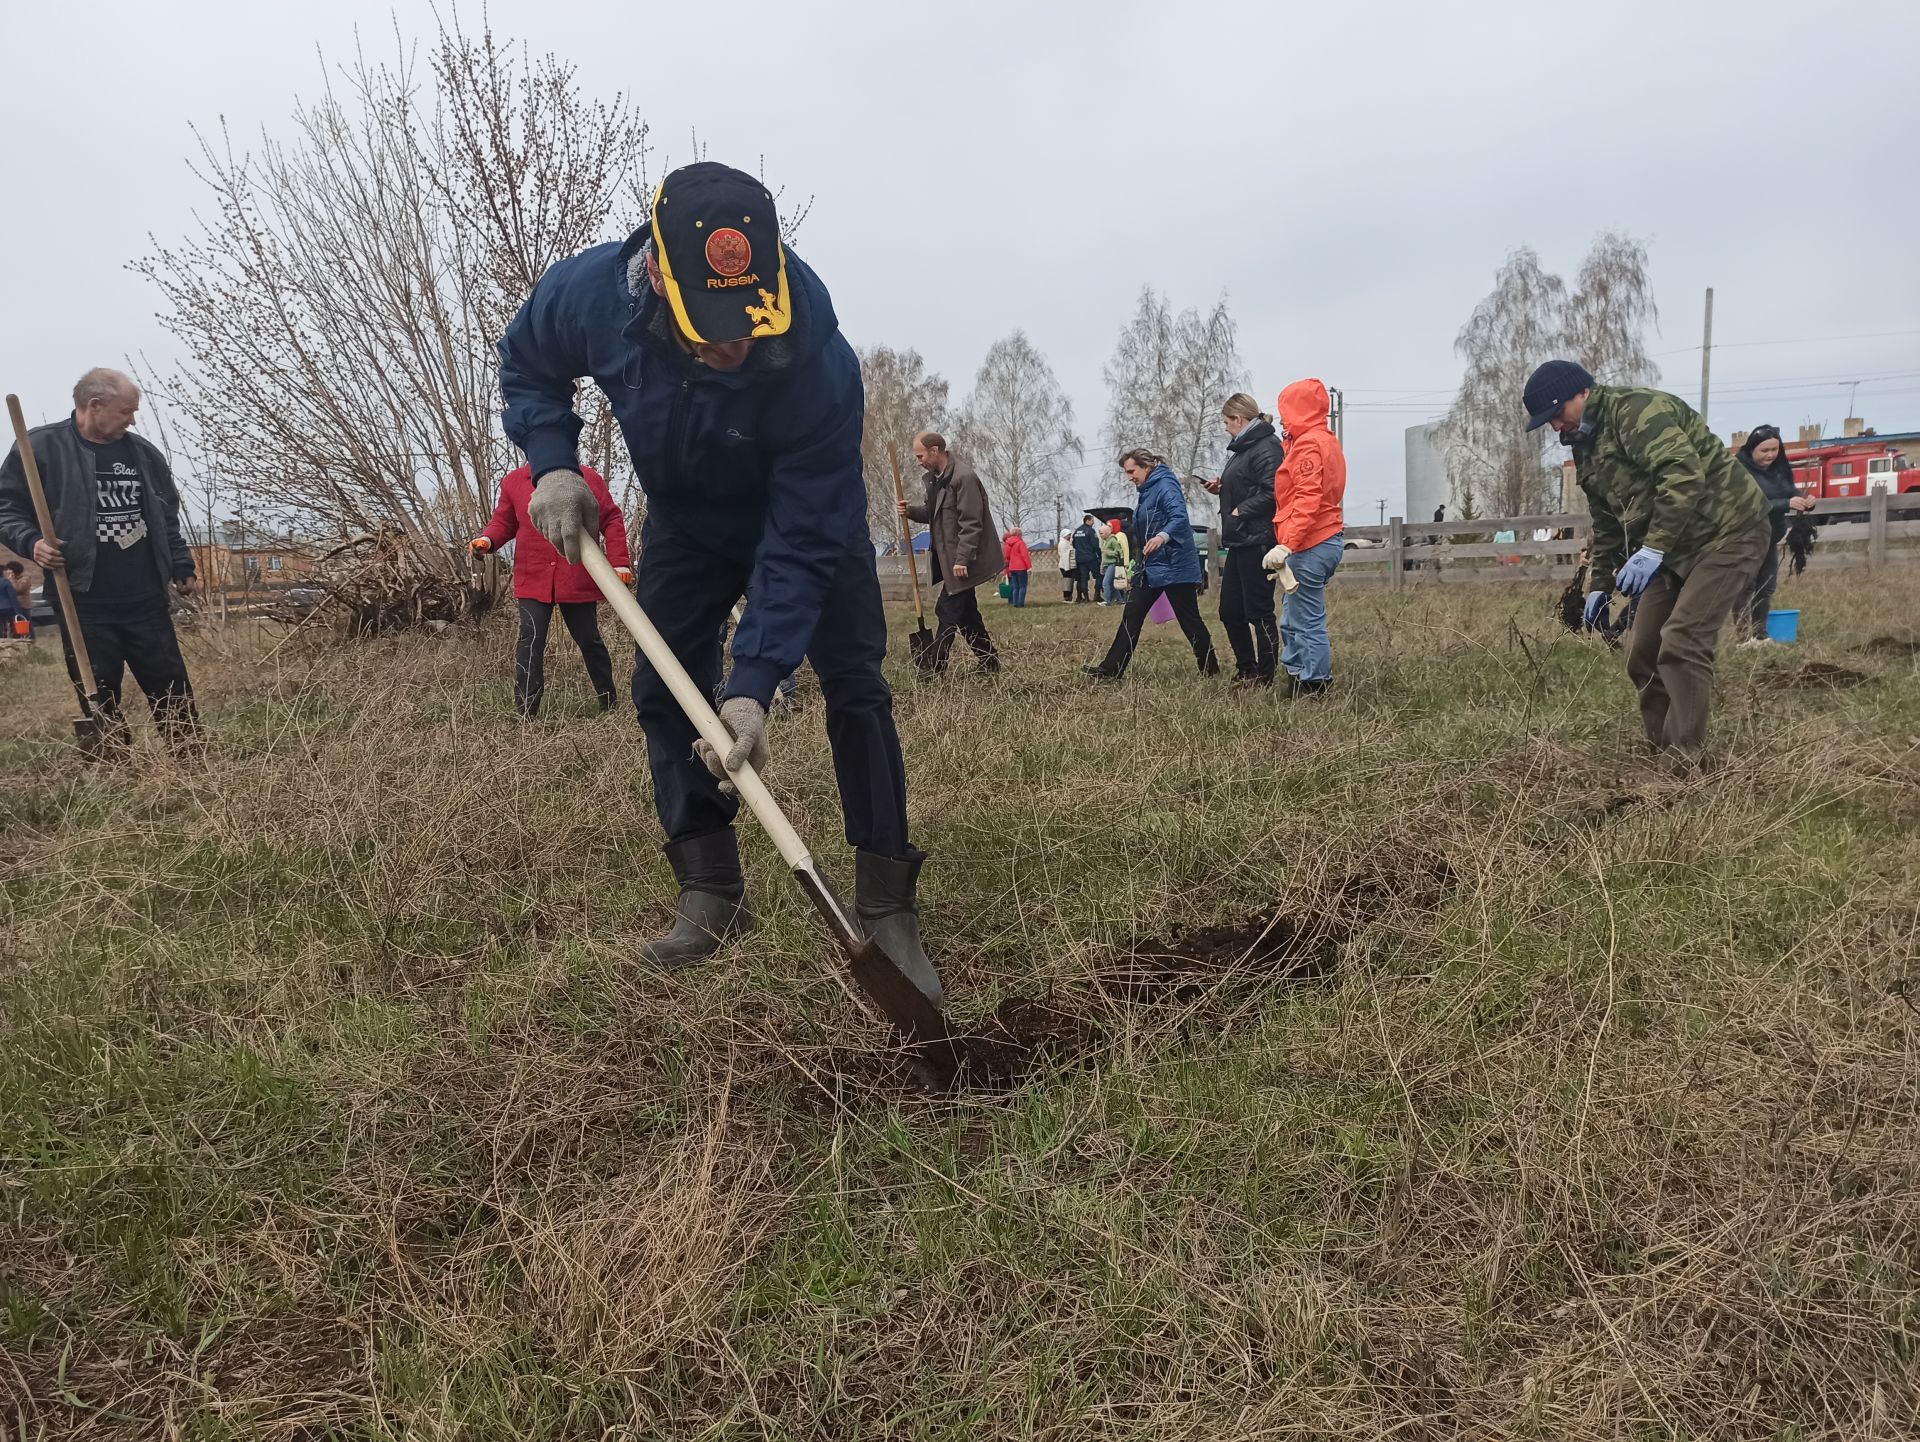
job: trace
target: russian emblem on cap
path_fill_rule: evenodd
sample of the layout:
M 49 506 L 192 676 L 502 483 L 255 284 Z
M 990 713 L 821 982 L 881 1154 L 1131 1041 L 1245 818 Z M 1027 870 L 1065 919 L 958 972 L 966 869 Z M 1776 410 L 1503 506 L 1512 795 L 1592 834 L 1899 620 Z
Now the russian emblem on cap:
M 752 251 L 750 242 L 742 232 L 729 226 L 712 231 L 705 244 L 705 257 L 712 270 L 721 277 L 732 278 L 743 274 L 751 265 Z

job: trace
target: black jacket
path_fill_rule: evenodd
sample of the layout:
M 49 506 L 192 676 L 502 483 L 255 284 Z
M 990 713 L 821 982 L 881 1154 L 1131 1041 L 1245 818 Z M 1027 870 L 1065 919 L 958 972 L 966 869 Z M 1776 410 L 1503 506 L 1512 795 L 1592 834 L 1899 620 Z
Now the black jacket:
M 1275 475 L 1284 458 L 1283 447 L 1271 423 L 1256 419 L 1228 442 L 1229 457 L 1222 471 L 1219 491 L 1222 544 L 1230 549 L 1257 546 L 1269 549 L 1274 543 L 1272 524 L 1276 504 Z
M 1790 514 L 1790 502 L 1799 492 L 1791 466 L 1782 450 L 1769 468 L 1761 469 L 1753 458 L 1753 449 L 1759 441 L 1771 438 L 1778 439 L 1777 433 L 1749 437 L 1746 443 L 1736 454 L 1741 464 L 1753 477 L 1768 501 L 1772 540 L 1776 545 L 1785 537 Z M 1772 432 L 1769 426 L 1763 431 Z
M 1076 563 L 1082 567 L 1098 568 L 1100 564 L 1100 531 L 1084 522 L 1073 531 L 1071 539 Z
M 70 419 L 31 429 L 29 435 L 72 587 L 82 595 L 90 590 L 95 568 L 98 496 L 92 456 Z M 126 438 L 140 455 L 142 507 L 162 588 L 195 575 L 195 564 L 179 521 L 180 499 L 165 457 L 150 443 L 130 430 Z M 22 556 L 31 557 L 33 545 L 42 538 L 16 444 L 0 467 L 0 541 Z

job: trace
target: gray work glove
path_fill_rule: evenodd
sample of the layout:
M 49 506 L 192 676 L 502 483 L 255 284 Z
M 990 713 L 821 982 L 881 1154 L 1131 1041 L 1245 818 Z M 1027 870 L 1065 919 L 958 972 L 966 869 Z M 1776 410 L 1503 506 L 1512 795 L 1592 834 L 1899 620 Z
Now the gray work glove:
M 582 538 L 597 536 L 599 521 L 599 503 L 579 472 L 563 469 L 544 472 L 537 480 L 528 513 L 535 527 L 572 564 L 580 564 Z
M 735 789 L 729 777 L 730 773 L 744 763 L 749 763 L 758 771 L 765 769 L 769 756 L 766 735 L 767 710 L 757 701 L 748 697 L 732 697 L 722 703 L 718 717 L 735 739 L 723 759 L 703 738 L 695 742 L 695 752 L 715 777 L 720 779 L 722 792 L 731 796 Z

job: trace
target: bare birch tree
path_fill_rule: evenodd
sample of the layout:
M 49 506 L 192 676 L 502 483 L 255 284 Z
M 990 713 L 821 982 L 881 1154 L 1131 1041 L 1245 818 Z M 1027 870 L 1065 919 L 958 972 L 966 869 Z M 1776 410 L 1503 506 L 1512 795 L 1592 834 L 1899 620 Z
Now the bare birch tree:
M 1603 384 L 1645 384 L 1658 380 L 1658 370 L 1645 351 L 1644 330 L 1657 319 L 1644 244 L 1620 232 L 1599 234 L 1581 266 L 1571 295 L 1560 277 L 1544 271 L 1530 247 L 1513 252 L 1497 274 L 1494 291 L 1482 301 L 1456 340 L 1455 349 L 1466 360 L 1466 373 L 1440 432 L 1454 498 L 1464 514 L 1518 515 L 1544 508 L 1556 494 L 1562 451 L 1551 431 L 1525 432 L 1520 403 L 1527 378 L 1539 363 L 1558 356 L 1579 361 Z
M 867 487 L 869 527 L 873 540 L 878 544 L 897 543 L 900 535 L 889 446 L 899 458 L 903 488 L 910 500 L 918 499 L 921 472 L 910 454 L 914 436 L 929 429 L 944 434 L 952 425 L 948 405 L 949 385 L 944 377 L 926 370 L 922 357 L 913 349 L 897 351 L 885 346 L 875 346 L 859 352 L 866 403 L 862 445 L 863 467 Z
M 991 498 L 996 521 L 1002 526 L 1027 527 L 1059 497 L 1072 496 L 1074 469 L 1084 454 L 1084 445 L 1074 432 L 1072 407 L 1048 362 L 1020 329 L 991 345 L 963 409 L 955 443 L 971 460 Z
M 1644 329 L 1659 322 L 1649 275 L 1649 256 L 1644 244 L 1623 233 L 1608 231 L 1598 236 L 1577 274 L 1572 291 L 1561 313 L 1562 355 L 1580 362 L 1603 384 L 1642 385 L 1658 381 L 1660 372 L 1645 350 Z
M 1149 286 L 1142 289 L 1133 317 L 1123 329 L 1103 372 L 1110 393 L 1103 435 L 1112 454 L 1133 446 L 1145 446 L 1166 458 L 1187 489 L 1190 505 L 1206 501 L 1206 491 L 1192 479 L 1197 474 L 1216 475 L 1224 459 L 1226 436 L 1220 422 L 1220 404 L 1246 383 L 1237 350 L 1237 333 L 1224 299 L 1206 313 L 1191 308 L 1175 316 L 1167 300 Z M 1103 476 L 1103 487 L 1110 491 L 1122 484 Z
M 632 184 L 645 149 L 647 129 L 624 99 L 583 99 L 569 64 L 494 40 L 441 29 L 425 71 L 405 46 L 386 64 L 356 56 L 312 103 L 296 103 L 290 140 L 263 139 L 258 154 L 237 153 L 227 132 L 202 140 L 195 171 L 214 201 L 194 237 L 156 250 L 135 267 L 161 291 L 164 323 L 185 355 L 154 387 L 172 407 L 204 483 L 320 535 L 395 532 L 428 569 L 456 575 L 463 564 L 450 544 L 484 525 L 500 475 L 519 461 L 500 433 L 496 342 L 535 281 L 555 260 L 630 229 L 642 206 Z M 581 396 L 590 438 L 608 430 L 597 396 Z
M 1550 493 L 1544 439 L 1554 439 L 1550 431 L 1526 432 L 1519 402 L 1530 371 L 1555 353 L 1565 287 L 1560 278 L 1541 269 L 1536 252 L 1524 247 L 1509 254 L 1496 276 L 1494 290 L 1480 303 L 1455 341 L 1455 350 L 1466 362 L 1460 387 L 1439 432 L 1455 502 L 1465 514 L 1518 515 L 1535 510 Z

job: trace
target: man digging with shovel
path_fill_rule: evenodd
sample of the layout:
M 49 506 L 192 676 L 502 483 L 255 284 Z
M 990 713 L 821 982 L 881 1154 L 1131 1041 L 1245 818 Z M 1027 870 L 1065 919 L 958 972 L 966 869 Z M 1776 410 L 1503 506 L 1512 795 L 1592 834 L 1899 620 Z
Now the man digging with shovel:
M 887 631 L 868 527 L 860 445 L 865 401 L 858 363 L 818 276 L 783 245 L 773 197 L 758 180 L 734 168 L 704 161 L 672 172 L 659 187 L 649 222 L 622 244 L 601 245 L 554 265 L 538 283 L 500 343 L 506 435 L 526 453 L 536 484 L 529 519 L 573 563 L 597 525 L 598 507 L 579 470 L 574 378 L 591 375 L 609 399 L 647 499 L 635 598 L 699 690 L 710 696 L 721 681 L 720 627 L 744 592 L 754 597 L 732 639 L 733 664 L 718 715 L 735 741 L 724 757 L 702 740 L 658 669 L 640 655 L 632 683 L 669 860 L 680 889 L 672 929 L 639 949 L 642 961 L 667 968 L 692 965 L 752 926 L 734 825 L 738 804 L 728 772 L 767 761 L 766 714 L 780 680 L 807 658 L 820 680 L 847 841 L 856 848 L 856 924 L 936 1007 L 943 1001 L 941 983 L 921 944 L 915 890 L 924 856 L 908 841 L 904 764 L 882 667 Z

